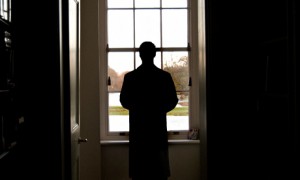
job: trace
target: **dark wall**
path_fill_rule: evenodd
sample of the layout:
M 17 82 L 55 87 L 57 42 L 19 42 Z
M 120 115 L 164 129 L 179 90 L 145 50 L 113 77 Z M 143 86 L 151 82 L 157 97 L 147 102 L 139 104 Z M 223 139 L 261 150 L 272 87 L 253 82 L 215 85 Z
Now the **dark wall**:
M 206 2 L 207 64 L 207 116 L 208 138 L 208 179 L 286 179 L 300 179 L 294 166 L 297 158 L 299 124 L 297 117 L 296 90 L 296 59 L 295 32 L 296 16 L 294 12 L 298 8 L 293 1 L 282 0 L 278 1 L 243 2 L 245 1 L 234 2 L 210 0 Z
M 12 22 L 11 20 L 14 57 L 14 70 L 16 90 L 15 98 L 17 102 L 18 109 L 16 110 L 19 116 L 24 117 L 23 130 L 21 135 L 18 139 L 18 148 L 13 152 L 4 169 L 0 170 L 6 173 L 1 172 L 0 179 L 50 179 L 61 179 L 61 140 L 60 136 L 61 128 L 60 83 L 60 65 L 59 32 L 59 1 L 48 0 L 46 1 L 12 1 Z

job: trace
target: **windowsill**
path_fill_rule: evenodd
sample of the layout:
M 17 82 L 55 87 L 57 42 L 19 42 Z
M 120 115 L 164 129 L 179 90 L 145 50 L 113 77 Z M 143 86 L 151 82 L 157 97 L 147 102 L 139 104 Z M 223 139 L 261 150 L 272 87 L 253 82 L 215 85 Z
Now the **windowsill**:
M 200 140 L 196 140 L 182 139 L 172 139 L 168 140 L 168 143 L 171 144 L 200 144 Z M 102 145 L 108 145 L 123 144 L 128 144 L 129 142 L 129 140 L 101 140 L 100 143 Z

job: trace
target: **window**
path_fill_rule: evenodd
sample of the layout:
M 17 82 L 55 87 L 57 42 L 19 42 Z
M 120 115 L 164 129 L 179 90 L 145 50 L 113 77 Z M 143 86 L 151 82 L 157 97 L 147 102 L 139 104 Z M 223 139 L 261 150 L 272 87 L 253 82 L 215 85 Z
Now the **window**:
M 107 86 L 107 90 L 102 92 L 101 96 L 106 98 L 102 102 L 101 130 L 102 138 L 109 139 L 113 137 L 121 139 L 120 135 L 126 135 L 129 130 L 129 122 L 128 111 L 122 107 L 119 101 L 119 97 L 124 77 L 126 73 L 135 69 L 142 63 L 138 52 L 138 48 L 143 41 L 152 41 L 158 49 L 154 62 L 156 66 L 170 72 L 174 81 L 179 101 L 175 109 L 167 114 L 167 127 L 171 137 L 186 137 L 187 131 L 191 128 L 199 128 L 199 123 L 192 122 L 199 120 L 199 114 L 197 110 L 199 105 L 195 97 L 198 97 L 198 85 L 192 85 L 192 81 L 197 71 L 193 66 L 197 66 L 197 61 L 196 50 L 193 54 L 193 49 L 191 45 L 192 32 L 191 19 L 192 21 L 190 0 L 107 0 L 106 13 L 106 49 L 105 62 L 101 68 L 105 73 L 106 78 L 101 87 Z
M 11 20 L 11 0 L 0 0 L 0 18 L 3 19 L 4 19 L 10 22 Z

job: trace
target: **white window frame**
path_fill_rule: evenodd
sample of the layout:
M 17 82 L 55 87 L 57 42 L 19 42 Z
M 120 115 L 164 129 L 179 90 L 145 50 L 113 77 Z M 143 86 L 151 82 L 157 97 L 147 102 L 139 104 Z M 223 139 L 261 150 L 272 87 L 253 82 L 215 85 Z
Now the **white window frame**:
M 200 129 L 200 124 L 203 126 L 206 122 L 206 100 L 205 96 L 206 92 L 205 90 L 206 86 L 205 73 L 205 43 L 204 10 L 204 3 L 197 0 L 187 0 L 189 9 L 188 14 L 189 19 L 188 24 L 188 42 L 190 46 L 189 61 L 190 75 L 192 79 L 192 85 L 190 88 L 190 94 L 189 107 L 189 128 L 196 128 Z M 107 83 L 107 38 L 107 6 L 106 1 L 99 1 L 99 12 L 98 16 L 99 22 L 98 26 L 99 32 L 99 64 L 100 68 L 99 72 L 100 102 L 100 140 L 128 140 L 127 134 L 123 135 L 119 133 L 108 133 L 108 106 Z M 170 133 L 169 138 L 170 140 L 175 139 L 187 139 L 187 131 L 183 132 L 181 131 L 178 133 Z

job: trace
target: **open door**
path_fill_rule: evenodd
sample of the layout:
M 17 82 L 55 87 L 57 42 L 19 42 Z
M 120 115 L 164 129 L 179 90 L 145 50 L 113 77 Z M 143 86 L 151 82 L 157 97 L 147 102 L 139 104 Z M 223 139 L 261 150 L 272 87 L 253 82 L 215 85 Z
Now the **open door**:
M 79 93 L 80 73 L 79 69 L 80 59 L 80 41 L 79 43 L 80 37 L 79 29 L 80 21 L 80 7 L 79 0 L 69 0 L 68 7 L 69 33 L 68 31 L 69 37 L 69 60 L 70 82 L 70 128 L 71 150 L 71 180 L 79 180 L 80 175 L 79 175 L 80 147 L 80 143 L 87 142 L 87 139 L 80 139 L 80 130 L 79 107 Z
M 87 142 L 87 139 L 80 139 L 79 99 L 80 67 L 79 69 L 80 59 L 80 34 L 79 30 L 80 24 L 80 5 L 79 0 L 61 0 L 61 20 L 60 24 L 61 28 L 61 42 L 62 52 L 61 61 L 62 67 L 61 72 L 62 70 L 63 104 L 63 110 L 64 114 L 63 119 L 63 143 L 62 147 L 63 161 L 63 178 L 73 180 L 79 180 L 80 174 L 79 170 L 80 152 L 80 143 Z

